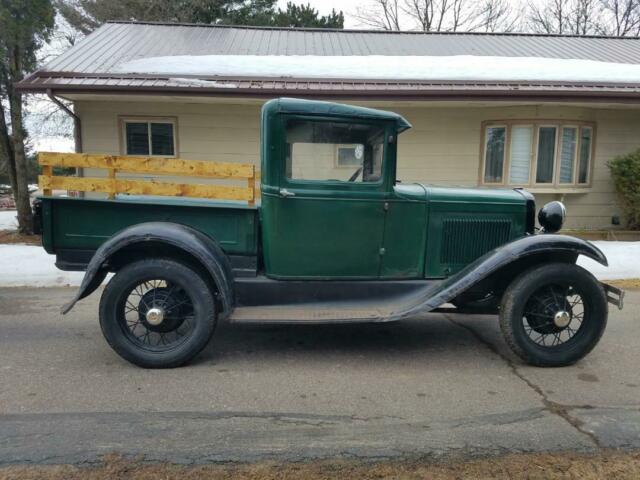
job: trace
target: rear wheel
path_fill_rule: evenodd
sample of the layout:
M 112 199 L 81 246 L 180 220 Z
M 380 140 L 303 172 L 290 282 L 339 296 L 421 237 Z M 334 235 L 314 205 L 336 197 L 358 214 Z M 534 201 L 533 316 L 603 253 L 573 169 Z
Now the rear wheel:
M 168 259 L 146 259 L 128 265 L 119 270 L 104 290 L 100 303 L 100 325 L 108 343 L 123 358 L 139 366 L 147 368 L 168 368 L 180 366 L 193 358 L 205 347 L 214 331 L 216 323 L 215 301 L 208 284 L 196 270 L 184 264 Z
M 598 281 L 589 272 L 574 264 L 556 263 L 536 267 L 525 272 L 515 279 L 505 292 L 502 300 L 500 312 L 500 326 L 507 342 L 513 351 L 525 361 L 533 365 L 550 367 L 569 365 L 584 357 L 594 348 L 603 334 L 607 321 L 607 302 L 605 294 Z

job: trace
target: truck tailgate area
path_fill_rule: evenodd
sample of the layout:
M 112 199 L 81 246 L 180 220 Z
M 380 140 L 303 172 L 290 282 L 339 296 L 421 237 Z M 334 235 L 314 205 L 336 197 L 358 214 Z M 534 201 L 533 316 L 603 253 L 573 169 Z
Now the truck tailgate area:
M 129 226 L 146 222 L 164 221 L 189 226 L 207 235 L 218 242 L 223 250 L 229 255 L 246 256 L 251 257 L 257 255 L 258 229 L 258 207 L 235 202 L 192 199 L 152 197 L 147 196 L 112 199 L 86 199 L 66 197 L 42 197 L 42 223 L 43 245 L 48 253 L 57 255 L 57 263 L 59 268 L 67 270 L 83 270 L 95 250 L 112 235 Z

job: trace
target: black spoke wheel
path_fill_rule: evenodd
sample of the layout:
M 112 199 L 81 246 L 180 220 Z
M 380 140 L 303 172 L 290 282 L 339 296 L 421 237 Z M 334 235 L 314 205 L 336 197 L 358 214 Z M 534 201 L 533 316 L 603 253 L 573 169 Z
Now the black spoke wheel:
M 561 345 L 573 339 L 580 331 L 585 316 L 584 301 L 581 292 L 571 285 L 551 284 L 541 288 L 534 292 L 525 306 L 522 319 L 525 332 L 532 341 L 539 345 L 546 347 L 553 347 Z
M 593 349 L 603 334 L 607 320 L 607 303 L 605 294 L 600 284 L 589 272 L 573 264 L 555 263 L 532 268 L 515 279 L 503 295 L 500 311 L 500 326 L 507 342 L 513 351 L 529 364 L 540 366 L 562 366 L 571 364 L 584 357 Z
M 148 368 L 167 368 L 182 365 L 199 353 L 206 345 L 214 330 L 216 319 L 214 298 L 205 279 L 195 270 L 184 264 L 168 259 L 147 259 L 127 265 L 117 272 L 104 290 L 100 305 L 100 323 L 105 337 L 114 350 L 129 362 Z
M 141 348 L 156 351 L 170 350 L 188 339 L 194 331 L 194 311 L 193 302 L 188 291 L 164 278 L 138 280 L 120 306 L 118 318 L 121 327 L 127 336 Z

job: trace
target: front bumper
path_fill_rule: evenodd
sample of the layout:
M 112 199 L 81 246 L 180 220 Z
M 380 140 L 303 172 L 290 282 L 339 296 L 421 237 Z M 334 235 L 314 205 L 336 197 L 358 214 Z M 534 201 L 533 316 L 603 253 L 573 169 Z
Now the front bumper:
M 624 305 L 624 299 L 625 291 L 612 285 L 601 282 L 601 284 L 605 291 L 607 297 L 607 301 L 612 304 L 618 307 L 619 310 L 622 310 Z

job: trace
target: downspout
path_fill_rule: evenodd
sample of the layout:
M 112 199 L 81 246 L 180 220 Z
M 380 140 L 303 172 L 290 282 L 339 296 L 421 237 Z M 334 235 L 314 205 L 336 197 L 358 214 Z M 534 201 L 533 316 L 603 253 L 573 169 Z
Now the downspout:
M 47 89 L 47 95 L 53 102 L 70 116 L 73 118 L 74 124 L 74 135 L 75 153 L 82 153 L 82 138 L 81 121 L 79 116 L 71 110 L 58 99 L 56 98 L 51 89 Z

